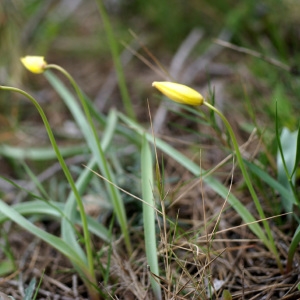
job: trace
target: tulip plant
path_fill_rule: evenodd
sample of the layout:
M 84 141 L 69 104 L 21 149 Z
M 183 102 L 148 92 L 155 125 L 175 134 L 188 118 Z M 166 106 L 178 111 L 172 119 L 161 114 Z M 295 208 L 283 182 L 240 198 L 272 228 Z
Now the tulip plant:
M 236 158 L 243 175 L 245 181 L 248 187 L 250 193 L 254 202 L 259 215 L 263 223 L 267 235 L 266 237 L 263 233 L 260 237 L 266 246 L 274 255 L 278 265 L 278 266 L 282 272 L 282 265 L 277 251 L 272 233 L 261 205 L 251 181 L 250 177 L 245 166 L 236 138 L 232 128 L 230 124 L 226 118 L 219 110 L 204 99 L 202 95 L 195 90 L 187 86 L 178 83 L 170 82 L 153 82 L 152 86 L 156 88 L 166 96 L 172 100 L 179 103 L 184 104 L 195 106 L 199 106 L 204 105 L 213 111 L 221 118 L 225 125 L 231 138 L 232 143 L 235 153 Z
M 20 59 L 24 66 L 31 72 L 37 74 L 43 73 L 52 85 L 59 91 L 61 96 L 66 98 L 67 91 L 61 88 L 60 83 L 51 72 L 51 70 L 59 71 L 68 79 L 74 89 L 83 111 L 76 102 L 67 104 L 83 134 L 92 155 L 92 158 L 85 173 L 76 182 L 72 177 L 71 173 L 56 142 L 54 135 L 44 112 L 37 100 L 23 90 L 12 87 L 0 86 L 0 90 L 15 92 L 25 96 L 37 109 L 44 123 L 52 146 L 71 189 L 70 194 L 63 209 L 61 221 L 62 239 L 45 232 L 30 222 L 19 212 L 0 200 L 0 222 L 3 221 L 3 214 L 24 228 L 50 244 L 63 254 L 68 257 L 86 285 L 91 299 L 99 300 L 103 291 L 99 289 L 94 264 L 95 259 L 91 243 L 90 231 L 95 232 L 95 223 L 86 215 L 82 201 L 82 191 L 80 183 L 89 171 L 97 166 L 103 175 L 113 208 L 117 220 L 120 226 L 126 250 L 129 257 L 133 252 L 128 227 L 124 204 L 121 198 L 119 189 L 115 184 L 115 179 L 104 153 L 107 146 L 107 142 L 100 143 L 91 112 L 91 106 L 71 75 L 63 68 L 54 64 L 48 64 L 42 56 L 27 56 Z M 228 193 L 227 189 L 212 176 L 204 176 L 203 181 L 208 183 L 212 189 L 216 191 L 230 203 L 257 237 L 261 240 L 274 256 L 279 269 L 282 273 L 282 266 L 270 227 L 247 170 L 248 164 L 243 158 L 232 127 L 221 111 L 211 104 L 197 91 L 185 85 L 172 82 L 155 82 L 151 85 L 170 99 L 178 103 L 196 107 L 204 105 L 220 117 L 224 124 L 231 139 L 233 151 L 264 228 L 262 229 L 253 216 L 234 195 Z M 160 271 L 157 248 L 156 219 L 158 214 L 162 214 L 155 206 L 154 198 L 152 153 L 148 143 L 152 143 L 158 148 L 181 163 L 185 168 L 197 176 L 202 174 L 201 169 L 186 157 L 166 143 L 158 138 L 154 139 L 152 134 L 147 132 L 137 124 L 133 116 L 129 117 L 121 113 L 114 113 L 112 117 L 112 124 L 116 123 L 116 118 L 120 118 L 130 130 L 134 130 L 143 137 L 141 145 L 141 188 L 143 199 L 143 212 L 145 247 L 145 254 L 147 258 L 147 264 L 153 276 L 150 281 L 156 299 L 162 299 L 161 283 L 158 279 Z M 74 227 L 75 220 L 74 216 L 78 207 L 80 217 L 80 221 L 83 231 L 83 251 L 78 241 Z M 288 262 L 288 270 L 291 269 L 292 259 L 300 239 L 300 230 L 297 230 L 290 250 Z M 292 185 L 297 163 L 300 159 L 298 154 L 291 173 L 285 165 L 286 171 L 289 175 L 289 184 Z M 109 243 L 111 236 L 104 230 L 102 235 Z M 281 148 L 281 157 L 284 162 L 284 152 Z
M 69 223 L 76 208 L 75 202 L 70 201 L 65 207 L 70 208 L 65 211 L 66 218 L 62 218 L 62 231 L 63 241 L 44 232 L 28 222 L 20 215 L 13 217 L 17 213 L 3 203 L 0 204 L 3 213 L 17 222 L 22 226 L 52 245 L 68 257 L 82 276 L 82 278 L 88 288 L 91 299 L 99 299 L 99 292 L 95 275 L 93 254 L 91 246 L 91 242 L 87 219 L 80 193 L 59 149 L 47 118 L 42 108 L 37 100 L 23 90 L 12 87 L 0 86 L 0 90 L 4 90 L 18 93 L 26 97 L 37 109 L 43 121 L 53 148 L 56 154 L 57 158 L 68 181 L 79 210 L 83 231 L 83 237 L 86 253 L 86 257 L 78 245 L 74 233 L 74 229 Z M 88 143 L 94 156 L 96 163 L 107 179 L 113 181 L 112 175 L 107 163 L 103 150 L 98 138 L 85 97 L 70 74 L 58 65 L 48 64 L 42 56 L 27 56 L 20 59 L 26 68 L 33 73 L 40 74 L 49 69 L 54 69 L 59 71 L 67 77 L 73 86 L 78 96 L 84 110 L 86 117 L 86 122 L 83 115 L 78 118 L 81 125 L 86 127 L 81 129 L 85 134 Z M 117 188 L 112 185 L 108 184 L 108 189 L 110 193 L 115 213 L 122 229 L 124 238 L 128 253 L 131 254 L 132 250 L 129 237 L 124 205 L 122 201 Z

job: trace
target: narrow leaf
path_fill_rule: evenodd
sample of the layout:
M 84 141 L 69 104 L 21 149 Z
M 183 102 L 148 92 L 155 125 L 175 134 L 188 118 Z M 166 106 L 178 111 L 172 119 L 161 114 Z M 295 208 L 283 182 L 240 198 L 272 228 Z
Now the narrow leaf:
M 156 239 L 155 222 L 156 218 L 154 209 L 155 203 L 153 199 L 153 167 L 152 156 L 150 148 L 147 140 L 144 135 L 142 145 L 141 161 L 142 173 L 142 191 L 143 199 L 147 204 L 143 203 L 143 214 L 144 230 L 146 251 L 147 261 L 150 267 L 151 272 L 158 276 L 159 276 L 158 258 L 157 253 Z M 157 299 L 162 299 L 160 284 L 151 276 L 151 283 L 153 291 Z

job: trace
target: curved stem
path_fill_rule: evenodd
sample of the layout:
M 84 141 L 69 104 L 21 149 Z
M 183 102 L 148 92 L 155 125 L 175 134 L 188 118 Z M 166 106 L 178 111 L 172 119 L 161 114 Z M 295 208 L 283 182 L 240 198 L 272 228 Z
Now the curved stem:
M 73 77 L 63 68 L 57 65 L 53 64 L 48 64 L 44 69 L 56 69 L 67 77 L 70 82 L 75 90 L 75 91 L 78 96 L 80 101 L 83 108 L 93 134 L 95 143 L 96 143 L 97 153 L 101 159 L 102 165 L 98 167 L 100 167 L 108 180 L 112 182 L 111 174 L 108 167 L 102 146 L 100 144 L 97 132 L 95 126 L 93 122 L 89 108 L 87 104 L 84 96 Z M 111 185 L 108 186 L 112 195 L 112 200 L 116 214 L 120 223 L 123 235 L 124 235 L 124 240 L 126 245 L 127 251 L 130 255 L 132 252 L 132 248 L 129 236 L 127 223 L 125 211 L 123 204 L 117 200 L 118 198 L 115 188 Z
M 84 236 L 84 242 L 86 249 L 88 261 L 88 266 L 89 274 L 86 275 L 91 284 L 97 286 L 95 278 L 95 274 L 93 260 L 90 236 L 88 229 L 87 219 L 82 201 L 72 176 L 58 147 L 54 136 L 47 118 L 42 108 L 35 98 L 34 98 L 23 90 L 17 88 L 4 86 L 0 86 L 0 89 L 19 93 L 28 98 L 38 111 L 42 119 L 49 137 L 50 141 L 55 152 L 59 162 L 66 177 L 68 181 L 75 196 L 81 217 Z
M 235 135 L 232 128 L 230 124 L 224 115 L 216 108 L 204 100 L 204 105 L 205 105 L 216 113 L 222 120 L 227 129 L 229 134 L 231 138 L 237 160 L 248 188 L 260 217 L 264 221 L 262 221 L 265 229 L 268 236 L 268 240 L 263 241 L 268 248 L 272 251 L 275 256 L 278 266 L 282 272 L 282 267 L 277 250 L 275 244 L 271 231 L 270 227 L 268 223 L 265 219 L 266 219 L 264 212 L 258 198 L 253 186 L 250 178 L 244 163 Z

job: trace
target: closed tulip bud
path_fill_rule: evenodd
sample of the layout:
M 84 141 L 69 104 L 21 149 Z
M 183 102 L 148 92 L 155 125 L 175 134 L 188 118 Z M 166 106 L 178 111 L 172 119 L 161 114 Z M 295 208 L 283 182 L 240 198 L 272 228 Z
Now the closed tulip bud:
M 154 82 L 153 81 L 152 86 L 156 88 L 163 94 L 172 100 L 179 103 L 191 105 L 195 106 L 203 104 L 204 100 L 203 96 L 200 93 L 193 89 L 185 85 L 180 84 L 172 82 Z
M 44 72 L 44 70 L 47 65 L 46 61 L 45 61 L 43 56 L 26 56 L 20 59 L 23 64 L 27 69 L 33 73 L 39 74 Z

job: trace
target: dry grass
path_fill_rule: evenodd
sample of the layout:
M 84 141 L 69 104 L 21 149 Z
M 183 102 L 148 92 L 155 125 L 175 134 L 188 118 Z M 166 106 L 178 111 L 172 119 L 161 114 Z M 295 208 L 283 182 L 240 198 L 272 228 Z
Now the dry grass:
M 254 299 L 285 300 L 300 299 L 300 292 L 297 287 L 300 281 L 299 269 L 300 253 L 296 253 L 292 273 L 280 274 L 273 256 L 252 233 L 233 209 L 213 191 L 171 159 L 159 153 L 164 162 L 165 189 L 166 197 L 163 201 L 157 201 L 157 206 L 164 209 L 164 216 L 157 216 L 159 235 L 158 249 L 161 273 L 159 279 L 165 299 L 222 299 L 222 290 L 230 290 L 233 299 L 245 300 Z M 243 89 L 247 84 L 259 94 L 270 94 L 265 85 L 251 73 L 244 56 L 213 44 L 199 57 L 189 58 L 196 44 L 202 41 L 204 32 L 194 29 L 172 57 L 169 69 L 172 77 L 198 88 L 208 94 L 208 76 L 210 85 L 216 87 L 216 105 L 227 114 L 242 147 L 244 156 L 252 160 L 266 150 L 255 132 L 250 136 L 239 125 L 249 120 L 239 98 L 235 98 L 230 88 L 235 85 Z M 41 280 L 37 299 L 87 299 L 86 288 L 67 260 L 50 246 L 10 223 L 6 222 L 2 227 L 0 260 L 4 260 L 8 252 L 14 259 L 15 271 L 0 278 L 0 292 L 13 296 L 16 300 L 23 299 L 25 290 L 32 278 Z M 242 186 L 243 179 L 238 169 L 234 170 L 231 157 L 223 148 L 226 138 L 207 126 L 197 124 L 178 115 L 178 107 L 172 107 L 172 112 L 167 110 L 173 104 L 158 104 L 152 98 L 151 109 L 155 134 L 198 162 L 205 169 L 217 168 L 214 173 L 245 205 L 256 216 L 256 211 L 251 199 Z M 103 292 L 103 299 L 146 300 L 154 299 L 151 291 L 149 278 L 153 275 L 147 266 L 139 207 L 135 201 L 128 205 L 129 228 L 134 249 L 131 258 L 126 255 L 122 237 L 113 242 L 111 246 L 93 236 L 94 251 L 99 255 L 96 264 L 99 287 Z M 110 64 L 91 61 L 75 64 L 72 60 L 53 56 L 53 60 L 60 61 L 67 68 L 95 101 L 96 106 L 105 113 L 113 106 L 121 107 L 120 96 L 116 88 L 117 82 Z M 145 98 L 150 97 L 150 83 L 156 79 L 156 74 L 126 50 L 124 55 L 131 61 L 126 70 L 126 74 L 138 118 L 146 128 L 149 124 Z M 0 132 L 0 141 L 17 145 L 32 145 L 44 142 L 45 132 L 28 108 L 20 104 L 19 109 L 23 112 L 22 126 L 12 131 L 9 119 L 0 112 L 0 124 L 5 130 Z M 58 135 L 66 129 L 66 121 L 69 117 L 57 96 L 43 79 L 37 79 L 37 85 L 46 111 Z M 284 215 L 279 223 L 275 217 L 269 221 L 283 265 L 287 260 L 287 255 L 295 225 Z M 1 174 L 15 178 L 18 184 L 30 189 L 35 187 L 28 181 L 17 176 L 14 163 L 5 158 L 0 158 Z M 45 166 L 32 163 L 40 174 L 39 181 L 49 186 L 50 179 L 56 178 L 59 167 L 55 162 Z M 22 192 L 0 181 L 0 188 L 7 203 L 13 204 L 27 199 Z M 42 228 L 49 232 L 60 235 L 60 224 L 54 220 L 32 219 Z M 101 216 L 108 228 L 113 217 L 108 212 L 103 213 L 103 207 L 92 208 L 94 218 Z M 68 165 L 76 166 L 85 163 L 86 156 L 77 156 L 68 160 Z M 270 216 L 274 215 L 263 194 L 264 211 Z M 99 270 L 109 268 L 109 278 L 104 279 Z M 230 40 L 230 36 L 225 30 L 218 38 Z M 264 126 L 268 121 L 263 119 L 259 110 L 259 122 Z M 113 233 L 118 236 L 120 229 L 115 223 Z M 134 173 L 128 172 L 127 176 L 138 182 Z M 100 77 L 104 85 L 100 88 L 96 79 Z M 74 136 L 69 139 L 69 143 L 78 142 Z M 235 70 L 227 60 L 236 62 Z M 20 114 L 17 109 L 12 112 L 14 116 Z M 106 80 L 103 75 L 111 71 Z M 278 197 L 269 202 L 279 202 Z M 226 164 L 218 165 L 226 159 Z M 6 297 L 0 293 L 0 299 Z M 124 187 L 130 191 L 131 186 Z M 187 133 L 186 128 L 192 129 Z
M 223 288 L 230 290 L 234 299 L 299 299 L 299 293 L 295 285 L 299 282 L 298 268 L 300 261 L 299 253 L 295 256 L 293 272 L 286 274 L 280 274 L 274 258 L 241 221 L 240 216 L 212 191 L 201 183 L 201 179 L 195 180 L 187 173 L 183 173 L 180 183 L 167 185 L 169 200 L 164 203 L 166 220 L 159 217 L 160 231 L 159 255 L 161 271 L 160 282 L 165 295 L 164 299 L 209 299 L 208 286 L 211 286 L 212 299 L 220 299 Z M 27 285 L 33 277 L 40 278 L 42 282 L 39 290 L 38 299 L 86 299 L 84 286 L 65 258 L 44 243 L 8 223 L 5 228 L 18 271 L 0 279 L 1 291 L 12 296 L 16 299 L 21 299 Z M 99 286 L 108 299 L 153 299 L 149 283 L 150 271 L 147 267 L 143 238 L 139 227 L 130 228 L 135 251 L 131 257 L 126 256 L 122 239 L 115 241 L 112 245 L 109 279 L 105 285 L 99 272 Z M 273 233 L 283 262 L 287 260 L 287 253 L 291 238 L 283 233 L 291 229 L 283 225 L 279 227 L 271 220 Z M 100 264 L 106 268 L 110 254 L 110 247 L 104 245 L 101 241 L 94 239 L 94 250 L 101 249 Z M 170 178 L 181 173 L 180 167 L 170 159 L 165 159 L 165 177 Z M 54 233 L 60 228 L 57 222 L 39 222 L 45 230 Z M 254 214 L 254 207 L 249 197 L 239 191 L 239 196 Z M 225 172 L 221 173 L 225 182 L 231 179 Z M 231 189 L 235 190 L 239 180 L 235 179 Z

